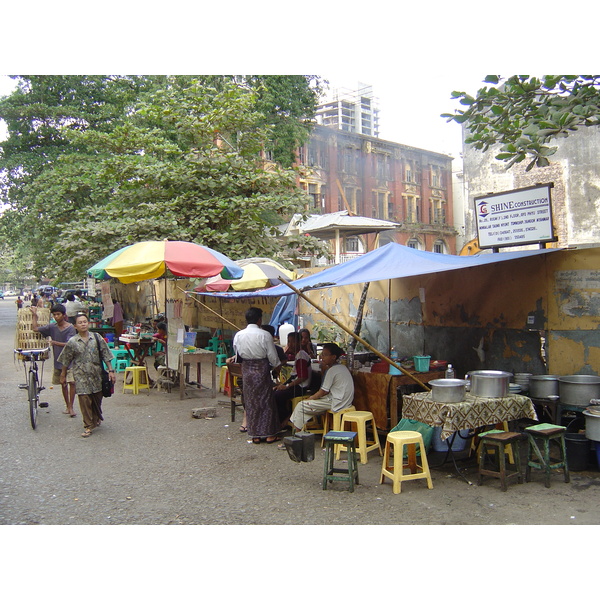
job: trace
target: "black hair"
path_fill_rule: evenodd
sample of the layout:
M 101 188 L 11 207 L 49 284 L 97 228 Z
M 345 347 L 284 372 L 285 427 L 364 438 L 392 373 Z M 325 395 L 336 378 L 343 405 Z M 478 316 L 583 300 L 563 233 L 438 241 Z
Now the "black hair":
M 275 329 L 273 326 L 269 325 L 262 325 L 262 329 L 268 332 L 274 337 L 275 335 Z
M 257 324 L 262 317 L 263 312 L 261 308 L 253 306 L 247 310 L 245 314 L 246 322 L 249 324 Z
M 300 332 L 297 332 L 293 331 L 288 334 L 287 338 L 289 341 L 290 337 L 295 341 L 296 345 L 300 346 L 301 338 Z
M 336 356 L 336 358 L 338 358 L 344 353 L 343 351 L 337 344 L 333 343 L 324 343 L 323 345 L 323 349 L 327 349 L 331 354 Z
M 63 304 L 54 304 L 51 309 L 49 313 L 54 313 L 58 312 L 64 315 L 66 314 L 66 310 Z
M 167 324 L 163 321 L 157 323 L 157 329 L 158 329 L 162 330 L 167 331 Z

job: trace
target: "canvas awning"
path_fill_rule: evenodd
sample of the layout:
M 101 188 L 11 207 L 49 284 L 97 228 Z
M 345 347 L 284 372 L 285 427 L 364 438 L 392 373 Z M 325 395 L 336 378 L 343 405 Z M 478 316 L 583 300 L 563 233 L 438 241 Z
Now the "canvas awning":
M 464 256 L 449 255 L 418 250 L 392 242 L 347 262 L 294 281 L 294 286 L 301 291 L 319 288 L 335 287 L 391 279 L 414 276 L 494 264 L 506 261 L 512 261 L 561 250 L 556 248 L 505 252 Z M 286 285 L 282 284 L 271 288 L 254 292 L 230 292 L 205 294 L 233 298 L 270 296 L 275 298 L 296 293 Z

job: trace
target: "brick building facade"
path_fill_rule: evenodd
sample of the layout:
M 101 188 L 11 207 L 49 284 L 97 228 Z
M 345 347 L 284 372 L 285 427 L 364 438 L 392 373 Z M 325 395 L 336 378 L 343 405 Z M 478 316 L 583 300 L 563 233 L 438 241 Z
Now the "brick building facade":
M 299 185 L 311 196 L 311 205 L 306 208 L 312 215 L 346 210 L 355 215 L 393 221 L 402 223 L 396 230 L 380 234 L 380 243 L 392 241 L 420 249 L 450 254 L 456 254 L 456 231 L 453 225 L 452 158 L 446 155 L 316 124 L 308 143 L 298 151 Z

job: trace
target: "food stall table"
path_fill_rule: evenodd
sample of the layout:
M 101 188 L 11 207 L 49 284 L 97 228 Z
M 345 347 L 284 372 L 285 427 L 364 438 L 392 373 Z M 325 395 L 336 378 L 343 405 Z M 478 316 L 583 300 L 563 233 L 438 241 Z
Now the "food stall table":
M 192 352 L 182 352 L 180 355 L 179 365 L 180 383 L 180 399 L 183 400 L 185 395 L 186 384 L 189 384 L 189 370 L 192 364 L 196 364 L 197 368 L 197 381 L 198 387 L 201 387 L 202 367 L 202 363 L 210 364 L 212 368 L 212 382 L 211 397 L 215 399 L 217 391 L 216 364 L 216 353 L 199 348 Z
M 135 339 L 123 337 L 119 337 L 119 341 L 125 344 L 129 344 L 126 347 L 132 359 L 133 364 L 139 366 L 145 366 L 145 360 L 149 353 L 155 341 L 153 338 L 135 338 Z
M 441 439 L 446 441 L 448 448 L 442 466 L 450 455 L 457 473 L 468 483 L 473 484 L 460 471 L 456 463 L 452 449 L 452 443 L 461 430 L 468 429 L 474 429 L 519 419 L 526 418 L 537 421 L 538 419 L 534 406 L 529 397 L 515 394 L 496 398 L 486 398 L 465 394 L 465 401 L 453 403 L 442 403 L 433 401 L 431 392 L 423 392 L 403 396 L 402 418 L 416 420 L 434 427 L 442 427 Z
M 359 410 L 372 411 L 377 428 L 388 432 L 399 420 L 397 393 L 398 386 L 417 385 L 413 379 L 407 375 L 396 375 L 373 372 L 367 369 L 352 371 L 355 389 L 353 405 Z M 432 371 L 424 373 L 416 372 L 411 372 L 418 380 L 426 384 L 432 380 L 445 377 L 445 371 Z
M 537 415 L 531 399 L 526 396 L 515 394 L 497 398 L 488 398 L 473 396 L 467 392 L 464 402 L 448 403 L 433 402 L 431 392 L 423 392 L 404 396 L 403 400 L 402 417 L 422 422 L 434 427 L 442 427 L 441 439 L 446 440 L 455 433 L 464 429 L 472 429 L 525 418 L 538 421 Z

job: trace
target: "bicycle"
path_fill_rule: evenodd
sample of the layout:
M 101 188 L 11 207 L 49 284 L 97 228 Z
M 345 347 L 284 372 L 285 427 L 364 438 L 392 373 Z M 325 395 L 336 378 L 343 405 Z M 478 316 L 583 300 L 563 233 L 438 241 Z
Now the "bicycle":
M 20 384 L 19 389 L 28 389 L 28 400 L 31 425 L 34 430 L 36 429 L 37 421 L 38 406 L 43 409 L 48 406 L 48 402 L 39 402 L 40 392 L 46 388 L 42 386 L 43 378 L 43 362 L 41 369 L 38 369 L 38 361 L 45 361 L 49 356 L 49 348 L 44 349 L 33 349 L 29 350 L 19 349 L 14 350 L 14 353 L 20 355 L 24 361 L 30 363 L 28 371 L 24 364 L 27 380 L 25 384 Z

